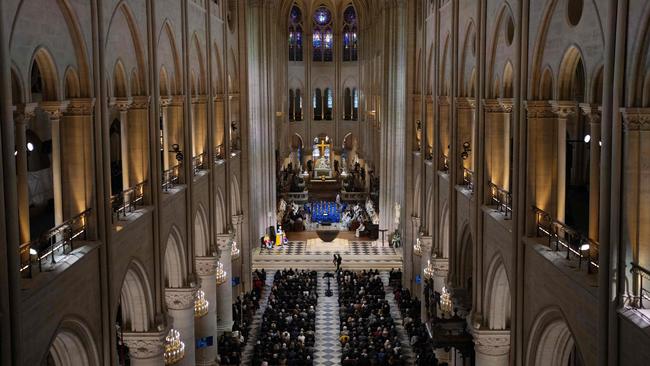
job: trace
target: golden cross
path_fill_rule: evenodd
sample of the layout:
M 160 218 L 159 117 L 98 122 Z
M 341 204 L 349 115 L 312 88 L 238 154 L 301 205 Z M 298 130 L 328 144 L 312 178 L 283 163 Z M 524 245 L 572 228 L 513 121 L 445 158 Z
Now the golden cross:
M 321 140 L 321 141 L 317 146 L 319 149 L 322 157 L 323 155 L 324 157 L 325 148 L 330 146 L 330 144 L 325 143 L 325 140 Z

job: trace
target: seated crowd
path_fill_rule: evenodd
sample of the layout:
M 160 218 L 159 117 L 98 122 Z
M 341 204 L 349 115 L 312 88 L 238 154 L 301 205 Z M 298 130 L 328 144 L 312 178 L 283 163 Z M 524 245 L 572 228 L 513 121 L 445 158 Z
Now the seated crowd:
M 260 271 L 256 270 L 253 274 L 254 284 L 256 284 L 251 292 L 244 294 L 243 299 L 238 296 L 233 306 L 233 318 L 234 322 L 231 333 L 224 334 L 219 338 L 218 345 L 218 349 L 221 365 L 240 365 L 241 353 L 245 344 L 248 339 L 252 321 L 256 312 L 259 308 L 259 302 L 263 285 L 258 285 L 259 283 L 263 284 L 266 278 L 266 274 L 264 270 Z
M 361 272 L 339 271 L 337 278 L 339 286 L 340 326 L 340 341 L 342 348 L 341 362 L 343 366 L 363 365 L 405 365 L 404 359 L 401 353 L 401 347 L 394 321 L 390 313 L 390 307 L 385 297 L 384 285 L 377 270 L 365 270 Z
M 256 343 L 253 358 L 253 366 L 274 366 L 278 365 L 297 366 L 313 366 L 313 358 L 315 338 L 317 294 L 317 273 L 313 271 L 295 270 L 290 269 L 275 272 L 274 283 L 269 296 L 268 304 L 262 319 L 261 330 Z
M 410 291 L 405 288 L 396 288 L 393 292 L 403 319 L 403 324 L 409 336 L 411 346 L 417 357 L 416 361 L 416 365 L 420 366 L 428 365 L 435 366 L 439 363 L 434 355 L 432 341 L 426 328 L 425 324 L 421 322 L 421 301 L 416 297 L 412 297 Z

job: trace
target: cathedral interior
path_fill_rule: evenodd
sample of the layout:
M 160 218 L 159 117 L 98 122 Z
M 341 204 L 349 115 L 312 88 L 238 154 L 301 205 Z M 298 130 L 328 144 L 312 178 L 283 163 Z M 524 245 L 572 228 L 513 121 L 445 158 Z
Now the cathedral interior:
M 0 321 L 0 364 L 25 366 L 176 365 L 330 366 L 334 365 L 561 366 L 650 365 L 650 206 L 650 189 L 644 190 L 643 177 L 650 179 L 650 164 L 644 165 L 643 151 L 650 153 L 650 1 L 639 0 L 1 0 L 0 5 Z

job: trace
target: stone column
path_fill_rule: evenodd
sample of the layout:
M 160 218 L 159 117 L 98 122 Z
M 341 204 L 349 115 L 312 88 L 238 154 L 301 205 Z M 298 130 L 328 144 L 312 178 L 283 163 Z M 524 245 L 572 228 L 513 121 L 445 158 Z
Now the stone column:
M 216 365 L 217 353 L 217 287 L 215 283 L 215 278 L 217 263 L 217 257 L 195 257 L 195 263 L 197 274 L 200 280 L 201 288 L 205 295 L 205 299 L 208 301 L 208 313 L 204 316 L 195 320 L 195 335 L 196 339 L 212 337 L 214 345 L 202 348 L 196 350 L 196 364 L 200 366 Z
M 449 271 L 449 258 L 433 258 L 431 261 L 434 271 L 433 275 L 434 285 L 434 291 L 442 293 L 442 288 L 446 285 L 448 281 Z
M 557 148 L 556 152 L 557 156 L 557 164 L 555 168 L 557 176 L 557 196 L 556 194 L 557 206 L 556 217 L 558 221 L 565 222 L 566 208 L 566 184 L 568 178 L 566 172 L 567 165 L 566 165 L 567 123 L 568 118 L 577 112 L 577 104 L 572 101 L 552 101 L 551 105 L 557 117 L 557 123 L 556 127 L 557 133 Z
M 149 179 L 150 175 L 149 169 L 149 163 L 150 157 L 148 152 L 149 150 L 149 114 L 150 96 L 132 96 L 133 103 L 130 106 L 128 115 L 129 125 L 128 133 L 129 147 L 129 178 L 132 183 L 130 186 L 136 185 Z
M 422 283 L 420 295 L 421 305 L 421 318 L 422 322 L 426 322 L 428 320 L 427 315 L 427 311 L 425 298 L 425 294 L 424 290 L 426 285 L 426 278 L 424 275 L 424 270 L 427 266 L 431 258 L 432 248 L 433 241 L 431 236 L 421 236 L 420 239 L 420 244 L 422 253 L 421 256 L 420 274 L 422 278 Z
M 471 98 L 460 97 L 456 99 L 456 106 L 458 117 L 458 135 L 457 139 L 458 149 L 457 153 L 460 155 L 464 149 L 463 144 L 469 141 L 470 147 L 469 157 L 465 160 L 459 159 L 462 167 L 473 172 L 475 169 L 475 161 L 474 157 L 475 143 L 475 99 Z M 463 172 L 461 170 L 461 177 Z
M 599 216 L 600 176 L 600 155 L 601 127 L 600 123 L 601 117 L 601 106 L 582 102 L 580 109 L 590 124 L 590 135 L 591 139 L 589 143 L 589 211 L 589 238 L 596 241 L 599 241 Z
M 217 237 L 217 242 L 219 247 L 220 255 L 219 261 L 222 263 L 224 271 L 226 272 L 226 282 L 218 286 L 218 296 L 219 300 L 218 311 L 218 321 L 217 325 L 218 333 L 221 334 L 224 332 L 230 332 L 234 323 L 233 318 L 232 306 L 233 302 L 232 287 L 232 269 L 231 256 L 232 242 L 230 234 L 219 234 Z
M 128 125 L 128 112 L 132 102 L 132 98 L 114 98 L 112 101 L 113 106 L 120 111 L 120 141 L 121 151 L 122 173 L 123 182 L 122 183 L 123 190 L 130 188 L 129 171 L 129 164 L 130 160 L 129 155 L 129 141 L 128 136 L 129 132 Z
M 162 143 L 161 147 L 163 151 L 163 171 L 167 171 L 170 167 L 169 154 L 169 118 L 168 114 L 169 106 L 171 103 L 171 98 L 162 98 L 160 99 L 162 126 L 161 125 L 162 137 Z
M 61 129 L 60 122 L 64 112 L 67 108 L 68 102 L 61 102 L 55 101 L 53 102 L 41 102 L 40 107 L 48 114 L 51 124 L 52 158 L 52 174 L 53 188 L 55 225 L 63 224 L 63 199 L 62 194 L 63 190 L 62 183 L 61 138 Z
M 29 122 L 35 115 L 35 108 L 38 104 L 31 103 L 19 107 L 18 112 L 14 114 L 14 121 L 16 125 L 15 133 L 16 157 L 17 193 L 19 219 L 20 243 L 26 243 L 30 241 L 29 202 L 28 177 L 28 169 L 27 158 L 28 154 L 26 133 L 26 129 Z
M 509 366 L 510 341 L 510 330 L 481 330 L 470 326 L 470 331 L 474 337 L 476 366 Z
M 123 334 L 123 342 L 129 348 L 130 366 L 157 366 L 164 365 L 164 341 L 167 331 L 159 333 L 141 333 L 131 332 Z
M 196 292 L 196 288 L 165 288 L 165 298 L 169 314 L 172 318 L 173 328 L 180 332 L 180 337 L 185 345 L 185 355 L 181 361 L 176 364 L 180 366 L 195 366 L 194 309 L 194 303 Z

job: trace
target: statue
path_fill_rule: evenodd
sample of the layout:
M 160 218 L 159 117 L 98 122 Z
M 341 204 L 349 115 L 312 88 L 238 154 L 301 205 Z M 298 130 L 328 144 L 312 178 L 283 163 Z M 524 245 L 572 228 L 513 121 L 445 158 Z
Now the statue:
M 399 229 L 401 210 L 401 205 L 397 202 L 395 202 L 394 209 L 394 222 L 397 230 L 398 227 Z
M 394 248 L 398 248 L 401 244 L 401 239 L 400 234 L 398 229 L 397 228 L 393 234 L 391 241 L 391 246 Z

